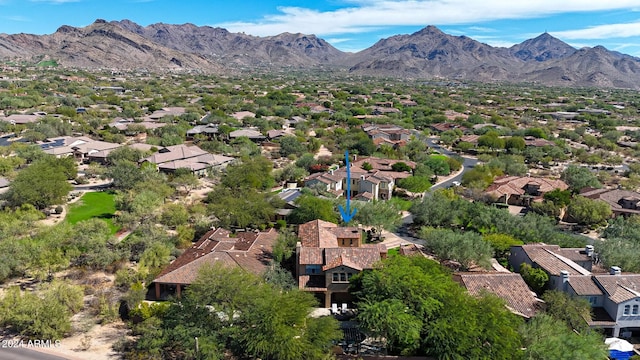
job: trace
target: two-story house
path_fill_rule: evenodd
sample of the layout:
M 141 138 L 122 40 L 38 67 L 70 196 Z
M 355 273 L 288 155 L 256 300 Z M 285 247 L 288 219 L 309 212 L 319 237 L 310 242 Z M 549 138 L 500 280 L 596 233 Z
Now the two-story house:
M 332 193 L 337 196 L 343 196 L 365 201 L 378 200 L 387 200 L 391 198 L 396 181 L 411 176 L 411 173 L 407 171 L 393 171 L 392 166 L 401 161 L 411 168 L 415 168 L 416 163 L 409 161 L 405 161 L 386 159 L 367 157 L 369 158 L 356 159 L 351 163 L 350 174 L 348 178 L 346 168 L 341 168 L 324 173 L 316 173 L 309 176 L 305 179 L 305 187 L 320 186 L 327 191 Z M 346 184 L 349 177 L 351 184 Z M 350 194 L 347 193 L 347 188 L 350 188 Z
M 532 244 L 512 247 L 509 262 L 517 271 L 522 263 L 527 263 L 534 267 L 544 270 L 550 277 L 548 288 L 565 292 L 573 296 L 582 298 L 589 302 L 592 308 L 592 317 L 588 322 L 591 327 L 605 329 L 612 337 L 631 337 L 634 332 L 640 332 L 640 274 L 622 274 L 620 267 L 612 266 L 608 274 L 592 274 L 591 259 L 593 255 L 593 246 L 587 245 L 584 250 L 580 249 L 564 249 L 554 245 Z
M 351 277 L 366 269 L 372 269 L 375 263 L 386 257 L 387 253 L 386 245 L 378 244 L 362 244 L 362 229 L 355 227 L 340 227 L 336 224 L 320 220 L 314 220 L 299 226 L 298 235 L 299 241 L 296 248 L 296 275 L 300 290 L 314 293 L 325 307 L 329 308 L 333 304 L 351 303 L 352 299 L 348 291 Z

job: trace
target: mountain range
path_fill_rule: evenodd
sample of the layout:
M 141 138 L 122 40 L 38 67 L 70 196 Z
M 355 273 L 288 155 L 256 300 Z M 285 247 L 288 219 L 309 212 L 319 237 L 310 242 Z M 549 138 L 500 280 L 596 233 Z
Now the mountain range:
M 143 27 L 129 20 L 113 21 L 96 20 L 93 24 L 80 28 L 63 25 L 54 34 L 42 35 L 20 34 L 0 34 L 0 59 L 34 61 L 45 59 L 54 60 L 62 66 L 75 68 L 165 71 L 196 71 L 219 74 L 261 69 L 273 70 L 280 69 L 340 71 L 355 75 L 361 75 L 421 79 L 452 79 L 487 82 L 523 82 L 554 86 L 627 88 L 640 89 L 640 59 L 600 47 L 576 49 L 547 33 L 508 48 L 491 46 L 465 36 L 452 36 L 431 25 L 410 35 L 397 35 L 380 40 L 371 47 L 356 53 L 342 52 L 315 35 L 285 33 L 274 36 L 262 37 L 230 32 L 225 29 L 189 24 L 177 25 L 158 23 Z

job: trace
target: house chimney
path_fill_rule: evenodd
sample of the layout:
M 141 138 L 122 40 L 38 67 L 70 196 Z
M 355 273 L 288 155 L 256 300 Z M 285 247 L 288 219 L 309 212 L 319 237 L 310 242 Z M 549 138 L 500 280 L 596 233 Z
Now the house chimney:
M 621 275 L 621 268 L 617 266 L 611 266 L 610 271 L 610 275 Z
M 566 291 L 569 280 L 569 272 L 565 270 L 563 270 L 559 273 L 561 274 L 562 287 L 562 291 Z
M 588 257 L 592 257 L 594 252 L 594 246 L 592 245 L 586 245 L 585 248 L 585 252 Z

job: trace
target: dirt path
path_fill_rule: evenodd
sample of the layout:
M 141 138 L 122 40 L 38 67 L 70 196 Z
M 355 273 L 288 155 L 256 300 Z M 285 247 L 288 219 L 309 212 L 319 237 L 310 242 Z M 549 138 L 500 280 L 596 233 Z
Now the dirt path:
M 321 145 L 319 150 L 318 151 L 314 156 L 315 159 L 317 159 L 321 157 L 330 157 L 334 154 L 332 152 L 327 149 L 324 145 Z

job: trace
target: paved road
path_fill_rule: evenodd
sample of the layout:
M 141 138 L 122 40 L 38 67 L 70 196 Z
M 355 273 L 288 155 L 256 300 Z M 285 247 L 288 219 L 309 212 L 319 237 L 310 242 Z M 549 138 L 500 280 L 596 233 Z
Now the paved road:
M 430 191 L 441 188 L 447 188 L 452 186 L 454 181 L 461 182 L 463 174 L 477 165 L 478 161 L 477 159 L 463 156 L 462 158 L 464 159 L 462 171 L 457 175 L 442 182 L 436 184 L 430 188 Z M 423 140 L 429 147 L 436 151 L 448 156 L 457 155 L 457 153 L 448 150 L 435 143 L 433 138 L 427 138 Z
M 66 360 L 66 358 L 47 354 L 25 348 L 0 348 L 0 360 Z

